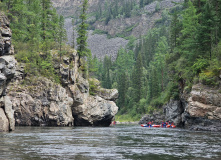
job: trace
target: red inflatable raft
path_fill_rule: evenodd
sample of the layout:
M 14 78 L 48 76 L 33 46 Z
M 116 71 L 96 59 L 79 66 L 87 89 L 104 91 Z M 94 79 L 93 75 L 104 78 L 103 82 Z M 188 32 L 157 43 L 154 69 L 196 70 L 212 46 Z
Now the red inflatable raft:
M 150 127 L 159 128 L 161 127 L 164 128 L 166 127 L 162 127 L 162 125 L 153 125 L 149 126 L 146 124 L 141 124 L 141 127 L 147 127 L 152 128 Z M 166 128 L 175 128 L 177 127 L 174 125 L 167 125 Z

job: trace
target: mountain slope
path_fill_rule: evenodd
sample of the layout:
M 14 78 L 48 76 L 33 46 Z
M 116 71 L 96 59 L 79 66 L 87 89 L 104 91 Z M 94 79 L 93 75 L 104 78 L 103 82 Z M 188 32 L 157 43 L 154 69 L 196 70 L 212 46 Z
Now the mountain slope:
M 108 8 L 107 6 L 107 2 L 103 0 L 89 0 L 88 19 L 89 24 L 90 22 L 90 29 L 96 30 L 102 33 L 106 33 L 106 35 L 110 38 L 120 37 L 125 38 L 131 36 L 138 37 L 146 34 L 148 30 L 152 28 L 156 25 L 157 21 L 162 19 L 163 10 L 171 8 L 177 5 L 173 2 L 179 3 L 184 1 L 182 0 L 166 0 L 158 1 L 156 0 L 141 8 L 139 8 L 140 0 L 134 0 L 133 7 L 131 11 L 131 17 L 125 17 L 124 12 L 122 15 L 120 14 L 115 18 L 112 17 L 107 23 L 108 16 L 106 12 L 114 6 L 116 0 L 112 0 L 108 1 Z M 125 47 L 128 41 L 121 39 L 108 40 L 105 36 L 101 38 L 99 35 L 93 34 L 89 34 L 88 43 L 93 55 L 96 55 L 97 57 L 102 59 L 105 55 L 112 56 L 115 60 L 118 51 L 121 47 Z M 71 23 L 71 19 L 73 18 L 77 25 L 78 21 L 78 17 L 80 12 L 81 5 L 79 0 L 52 0 L 54 7 L 56 7 L 58 13 L 66 17 L 65 25 L 68 35 L 68 42 L 71 43 L 72 41 L 72 35 L 73 31 Z M 99 18 L 96 17 L 99 9 L 102 14 Z M 96 47 L 101 46 L 101 41 L 104 47 Z M 95 39 L 100 38 L 102 39 L 100 41 Z M 119 41 L 117 40 L 121 41 L 116 44 L 114 42 Z M 108 48 L 108 50 L 105 49 Z

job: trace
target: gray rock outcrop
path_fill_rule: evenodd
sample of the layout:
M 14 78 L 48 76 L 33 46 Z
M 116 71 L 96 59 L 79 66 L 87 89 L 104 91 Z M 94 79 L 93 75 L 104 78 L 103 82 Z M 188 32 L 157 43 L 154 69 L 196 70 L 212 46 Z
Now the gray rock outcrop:
M 9 123 L 8 118 L 7 118 L 3 109 L 4 108 L 0 108 L 0 132 L 10 131 L 9 130 Z
M 152 114 L 144 115 L 139 122 L 139 124 L 147 124 L 148 122 L 152 122 L 152 121 L 157 124 L 161 124 L 163 120 L 164 122 L 165 118 L 165 115 L 158 111 L 153 112 Z
M 192 87 L 192 92 L 191 90 L 190 96 L 187 100 L 187 105 L 183 114 L 182 115 L 182 120 L 186 128 L 189 128 L 195 130 L 204 130 L 217 131 L 221 131 L 221 93 L 220 93 L 218 88 L 212 88 L 201 84 L 197 84 Z
M 12 55 L 14 54 L 14 50 L 12 45 L 11 44 L 11 39 L 12 33 L 10 28 L 9 27 L 10 24 L 8 19 L 1 11 L 0 14 L 0 56 L 5 55 Z
M 110 90 L 104 89 L 99 86 L 96 86 L 100 89 L 96 96 L 89 95 L 90 87 L 88 80 L 84 79 L 82 75 L 79 71 L 78 56 L 75 50 L 72 50 L 69 56 L 65 56 L 59 61 L 58 55 L 55 50 L 51 52 L 56 63 L 54 65 L 61 77 L 62 86 L 42 77 L 26 76 L 24 80 L 24 64 L 18 64 L 13 81 L 11 81 L 7 87 L 6 93 L 12 103 L 12 108 L 14 109 L 15 125 L 20 126 L 70 126 L 74 125 L 81 126 L 109 126 L 113 118 L 119 109 L 114 102 L 118 96 L 118 91 L 115 89 Z
M 14 111 L 11 100 L 10 101 L 10 97 L 6 96 L 5 95 L 4 100 L 5 112 L 7 117 L 9 121 L 9 130 L 13 131 L 14 129 L 15 131 L 15 122 L 14 115 Z
M 72 126 L 74 121 L 72 114 L 71 107 L 73 103 L 73 99 L 68 96 L 65 89 L 58 84 L 53 83 L 53 82 L 45 78 L 41 77 L 33 77 L 35 78 L 30 80 L 31 84 L 25 85 L 26 86 L 21 86 L 19 81 L 15 81 L 8 86 L 8 92 L 7 94 L 10 99 L 12 103 L 12 107 L 14 108 L 15 112 L 15 124 L 18 126 L 45 126 L 43 125 L 52 126 Z
M 164 104 L 164 109 L 165 119 L 166 121 L 170 121 L 175 122 L 173 123 L 177 126 L 182 126 L 182 114 L 184 111 L 184 109 L 182 105 L 181 101 L 177 100 L 170 100 L 170 102 L 165 105 Z
M 176 126 L 181 127 L 192 130 L 215 131 L 221 131 L 221 96 L 220 89 L 218 88 L 214 88 L 198 83 L 200 84 L 193 85 L 192 90 L 189 94 L 186 93 L 182 93 L 181 96 L 180 100 L 170 100 L 167 104 L 163 106 L 164 113 L 158 114 L 160 113 L 154 113 L 151 115 L 146 115 L 141 119 L 139 123 L 146 123 L 149 121 L 153 121 L 157 123 L 161 120 L 172 121 L 174 122 Z
M 7 84 L 13 79 L 14 75 L 15 75 L 17 62 L 12 54 L 14 54 L 14 50 L 12 45 L 11 44 L 11 39 L 12 33 L 10 27 L 9 29 L 9 24 L 10 24 L 6 16 L 1 12 L 0 13 L 0 131 L 11 131 L 15 129 L 14 111 L 12 107 L 12 104 L 10 100 L 6 95 L 5 91 L 7 87 Z
M 76 106 L 73 108 L 73 112 L 75 117 L 75 125 L 78 126 L 108 126 L 111 124 L 112 120 L 117 112 L 118 110 L 118 108 L 114 102 L 105 100 L 98 96 L 88 96 L 88 98 L 83 101 L 85 102 L 81 105 Z
M 221 131 L 221 93 L 219 93 L 219 89 L 217 88 L 212 88 L 201 84 L 197 84 L 192 87 L 192 91 L 188 95 L 182 94 L 181 99 L 182 100 L 177 100 L 175 101 L 171 100 L 168 104 L 164 106 L 165 113 L 167 120 L 174 121 L 176 125 L 181 126 L 188 129 L 195 130 L 216 131 Z
M 75 119 L 75 125 L 78 126 L 109 126 L 111 123 L 115 115 L 118 111 L 118 108 L 113 100 L 115 100 L 118 96 L 118 92 L 116 89 L 110 90 L 104 89 L 99 86 L 99 81 L 95 79 L 89 79 L 89 81 L 94 81 L 97 88 L 97 93 L 96 91 L 95 96 L 90 95 L 89 93 L 90 87 L 89 89 L 89 84 L 86 79 L 85 81 L 82 77 L 78 79 L 77 83 L 73 85 L 69 85 L 69 91 L 71 95 L 72 95 L 74 100 L 74 104 L 72 109 L 73 111 L 73 115 Z M 102 95 L 101 97 L 101 93 L 102 91 Z

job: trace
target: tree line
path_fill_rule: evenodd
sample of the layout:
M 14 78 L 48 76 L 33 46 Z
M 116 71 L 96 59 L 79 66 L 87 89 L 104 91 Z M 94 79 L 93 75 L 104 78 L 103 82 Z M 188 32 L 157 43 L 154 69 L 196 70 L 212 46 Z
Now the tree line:
M 112 61 L 109 57 L 105 57 L 103 61 L 98 61 L 96 66 L 97 70 L 96 77 L 102 81 L 102 85 L 107 88 L 112 88 L 116 87 L 119 91 L 119 98 L 117 103 L 120 109 L 120 114 L 139 119 L 139 115 L 152 112 L 155 110 L 160 110 L 163 105 L 171 99 L 179 99 L 181 93 L 190 91 L 193 84 L 200 82 L 206 85 L 210 85 L 214 87 L 218 85 L 219 76 L 221 64 L 220 62 L 221 54 L 220 49 L 221 27 L 221 0 L 216 0 L 212 1 L 208 0 L 185 0 L 184 3 L 181 3 L 169 11 L 163 11 L 162 19 L 158 21 L 153 29 L 149 30 L 147 34 L 137 39 L 131 37 L 126 49 L 120 49 L 117 56 L 116 60 Z

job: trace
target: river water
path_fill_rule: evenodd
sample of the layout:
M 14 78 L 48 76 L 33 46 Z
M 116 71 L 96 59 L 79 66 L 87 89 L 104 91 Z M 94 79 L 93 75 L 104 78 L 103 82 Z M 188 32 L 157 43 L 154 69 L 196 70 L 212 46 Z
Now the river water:
M 217 132 L 216 133 L 210 132 L 195 132 L 181 129 L 163 128 L 143 128 L 138 125 L 115 125 L 117 126 L 103 128 L 101 127 L 73 127 L 68 128 L 52 127 L 46 127 L 42 128 L 38 127 L 17 127 L 14 132 L 6 133 L 0 133 L 0 160 L 67 160 L 71 159 L 80 160 L 162 160 L 174 160 L 179 159 L 186 160 L 195 159 L 193 160 L 221 159 L 221 134 Z

